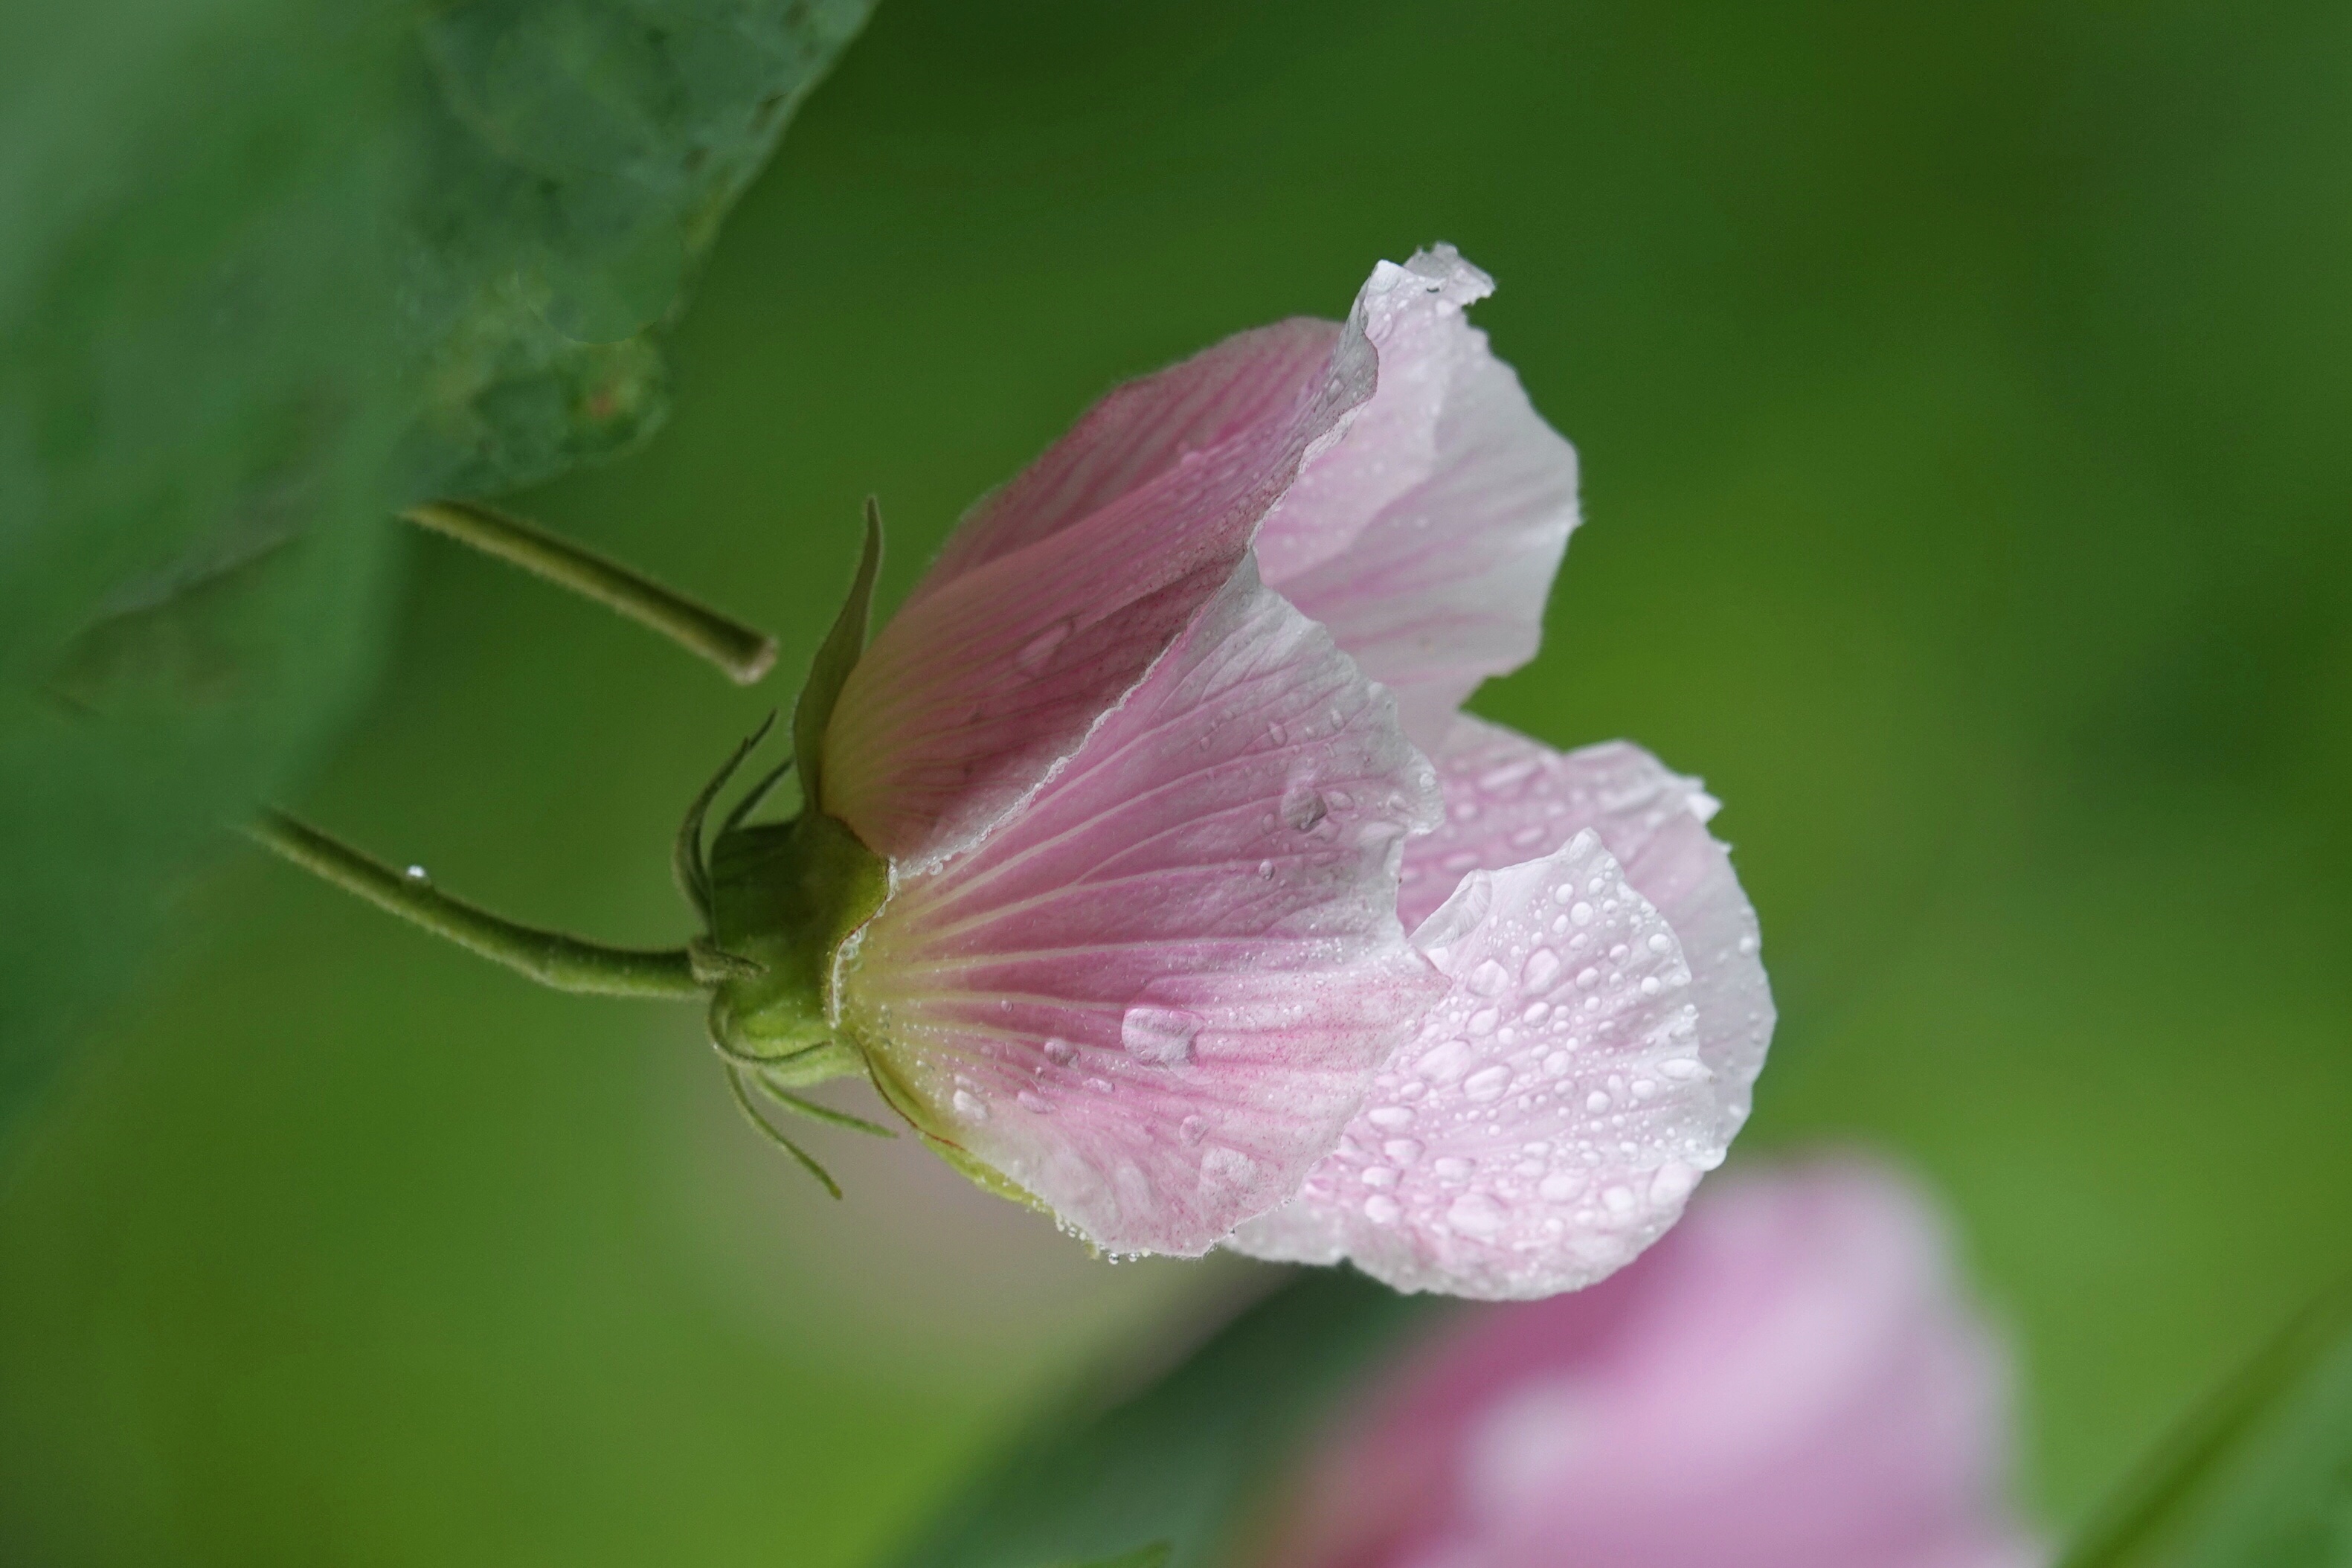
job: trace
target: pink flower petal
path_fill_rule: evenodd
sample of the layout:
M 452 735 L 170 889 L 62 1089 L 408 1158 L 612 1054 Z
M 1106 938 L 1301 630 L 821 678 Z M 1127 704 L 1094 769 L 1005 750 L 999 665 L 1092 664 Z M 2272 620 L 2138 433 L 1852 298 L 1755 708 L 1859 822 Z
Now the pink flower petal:
M 1591 1284 L 1628 1262 L 1672 1224 L 1701 1175 L 1725 1153 L 1724 1090 L 1699 1054 L 1698 1021 L 1683 949 L 1662 914 L 1628 883 L 1598 834 L 1588 829 L 1549 856 L 1497 871 L 1474 870 L 1413 938 L 1454 984 L 1375 1082 L 1367 1107 L 1287 1205 L 1240 1229 L 1232 1245 L 1255 1256 L 1318 1263 L 1344 1258 L 1395 1288 L 1497 1299 L 1538 1298 Z
M 1395 912 L 1395 876 L 1404 835 L 1434 821 L 1437 786 L 1426 762 L 1398 733 L 1392 703 L 1311 623 L 1258 581 L 1247 561 L 1163 658 L 1039 790 L 968 853 L 898 880 L 888 901 L 845 956 L 838 977 L 842 1019 L 920 1124 L 1050 1205 L 1065 1223 L 1107 1250 L 1196 1254 L 1295 1190 L 1444 984 L 1407 942 Z
M 972 843 L 1073 752 L 1102 713 L 1118 701 L 1232 576 L 1262 518 L 1293 479 L 1300 461 L 1370 391 L 1373 366 L 1360 334 L 1307 321 L 1251 331 L 1111 395 L 1022 476 L 976 510 L 851 674 L 827 733 L 824 805 L 891 860 L 922 867 Z
M 2021 1568 L 2047 1560 L 2006 1505 L 2007 1372 L 2000 1349 L 1954 1282 L 1940 1226 L 1908 1184 L 1867 1163 L 1829 1163 L 1710 1187 L 1677 1230 L 1633 1268 L 1594 1289 L 1538 1303 L 1473 1310 L 1442 1331 L 1360 1410 L 1298 1491 L 1266 1568 L 1545 1568 L 1570 1558 L 1584 1568 Z
M 1617 741 L 1563 754 L 1500 726 L 1460 715 L 1433 752 L 1447 800 L 1446 822 L 1435 832 L 1409 842 L 1400 910 L 1408 928 L 1416 925 L 1450 896 L 1466 871 L 1496 870 L 1549 853 L 1587 828 L 1596 831 L 1634 887 L 1664 914 L 1683 948 L 1694 978 L 1684 999 L 1698 1008 L 1698 1052 L 1714 1077 L 1721 1117 L 1717 1137 L 1726 1144 L 1746 1119 L 1775 1018 L 1753 910 L 1740 888 L 1726 849 L 1705 828 L 1717 806 L 1697 780 L 1675 774 L 1638 746 Z
M 1265 581 L 1325 626 L 1370 676 L 1395 691 L 1409 736 L 1426 749 L 1437 745 L 1455 709 L 1483 679 L 1525 664 L 1538 647 L 1545 600 L 1577 517 L 1575 451 L 1535 413 L 1512 370 L 1490 353 L 1485 334 L 1467 324 L 1463 309 L 1493 290 L 1491 279 L 1442 245 L 1400 267 L 1381 262 L 1360 294 L 1352 317 L 1379 354 L 1379 386 L 1339 440 L 1312 456 L 1265 523 L 1258 544 Z

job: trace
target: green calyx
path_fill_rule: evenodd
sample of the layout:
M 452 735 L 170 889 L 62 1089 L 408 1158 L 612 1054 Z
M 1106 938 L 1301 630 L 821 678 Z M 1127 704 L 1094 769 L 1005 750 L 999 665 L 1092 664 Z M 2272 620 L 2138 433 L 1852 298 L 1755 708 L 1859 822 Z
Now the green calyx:
M 887 866 L 838 820 L 810 809 L 788 823 L 735 827 L 719 835 L 709 856 L 710 938 L 695 949 L 713 984 L 709 1017 L 711 1036 L 733 1058 L 757 1061 L 763 1075 L 792 1088 L 865 1070 L 861 1054 L 836 1037 L 832 1008 L 833 962 L 841 946 L 879 909 L 888 890 Z
M 864 1058 L 835 1031 L 832 989 L 835 959 L 842 946 L 879 908 L 888 890 L 888 866 L 824 807 L 824 741 L 839 693 L 865 647 L 882 541 L 878 506 L 869 498 L 860 563 L 849 594 L 817 652 L 793 715 L 793 757 L 756 784 L 730 813 L 706 855 L 701 842 L 706 812 L 739 766 L 766 734 L 768 724 L 741 744 L 692 803 L 679 831 L 674 862 L 680 889 L 705 921 L 709 936 L 692 946 L 698 973 L 713 988 L 709 1030 L 720 1051 L 742 1065 L 756 1065 L 763 1081 L 788 1089 L 863 1071 Z M 782 774 L 797 768 L 803 799 L 803 813 L 785 824 L 749 825 L 746 820 Z

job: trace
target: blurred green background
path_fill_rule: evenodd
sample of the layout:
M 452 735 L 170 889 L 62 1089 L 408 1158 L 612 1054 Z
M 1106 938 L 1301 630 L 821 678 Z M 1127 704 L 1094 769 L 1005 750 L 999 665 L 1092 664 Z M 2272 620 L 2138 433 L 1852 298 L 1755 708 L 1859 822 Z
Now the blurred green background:
M 1501 280 L 1477 317 L 1586 462 L 1586 506 L 1537 664 L 1481 695 L 1481 710 L 1562 745 L 1627 734 L 1708 780 L 1763 922 L 1782 1023 L 1738 1160 L 1825 1138 L 1897 1152 L 1947 1193 L 1977 1279 L 2020 1349 L 2026 1495 L 2053 1526 L 2073 1519 L 2189 1396 L 2352 1257 L 2352 12 L 2329 5 L 1639 5 L 887 1 L 734 217 L 676 340 L 677 415 L 642 454 L 525 498 L 524 508 L 783 633 L 783 676 L 740 693 L 635 629 L 434 539 L 400 539 L 409 578 L 386 679 L 299 807 L 493 905 L 621 940 L 672 942 L 687 929 L 665 866 L 677 812 L 736 736 L 788 694 L 851 569 L 858 499 L 878 490 L 894 529 L 884 600 L 901 594 L 963 503 L 1014 470 L 1109 383 L 1285 313 L 1340 314 L 1372 260 L 1446 237 Z M 1108 1267 L 907 1146 L 824 1145 L 850 1195 L 837 1207 L 738 1124 L 690 1011 L 547 995 L 250 855 L 230 854 L 173 909 L 180 938 L 14 1142 L 0 1197 L 0 1553 L 12 1563 L 861 1563 L 907 1535 L 970 1465 L 1089 1367 L 1142 1375 L 1265 1277 L 1237 1261 Z

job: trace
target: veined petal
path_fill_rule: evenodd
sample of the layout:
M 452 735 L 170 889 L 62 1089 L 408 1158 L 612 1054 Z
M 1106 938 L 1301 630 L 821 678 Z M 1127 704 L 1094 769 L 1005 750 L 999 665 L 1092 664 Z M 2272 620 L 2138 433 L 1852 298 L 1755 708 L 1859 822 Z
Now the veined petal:
M 1434 832 L 1410 841 L 1405 860 L 1400 913 L 1410 929 L 1427 918 L 1473 869 L 1496 870 L 1551 852 L 1587 828 L 1596 832 L 1634 888 L 1664 914 L 1683 949 L 1693 976 L 1684 999 L 1697 1008 L 1697 1051 L 1717 1086 L 1720 1141 L 1727 1143 L 1748 1115 L 1752 1084 L 1762 1065 L 1775 1017 L 1753 910 L 1740 888 L 1726 848 L 1706 830 L 1718 805 L 1696 780 L 1676 774 L 1639 746 L 1613 741 L 1563 754 L 1504 727 L 1458 715 L 1433 752 L 1447 802 L 1446 821 Z
M 1314 454 L 1265 525 L 1258 542 L 1265 580 L 1331 629 L 1340 647 L 1396 693 L 1409 737 L 1433 750 L 1455 709 L 1484 679 L 1521 666 L 1537 649 L 1545 602 L 1578 513 L 1575 450 L 1534 411 L 1512 370 L 1490 353 L 1485 334 L 1468 324 L 1463 310 L 1493 290 L 1492 279 L 1442 245 L 1399 267 L 1383 261 L 1361 290 L 1351 318 L 1379 355 L 1379 386 L 1338 441 Z
M 850 673 L 826 737 L 824 805 L 879 854 L 918 869 L 971 845 L 1078 748 L 1091 725 L 1120 700 L 1233 575 L 1264 515 L 1292 481 L 1302 459 L 1371 389 L 1371 355 L 1360 332 L 1302 321 L 1243 334 L 1174 367 L 1114 392 L 1021 477 L 973 511 L 923 582 Z
M 1391 700 L 1244 562 L 1148 675 L 1036 793 L 967 853 L 898 879 L 888 900 L 845 956 L 837 982 L 842 1024 L 866 1052 L 886 1091 L 927 1132 L 1005 1176 L 1104 1249 L 1196 1254 L 1290 1194 L 1361 1102 L 1370 1080 L 1446 984 L 1406 940 L 1394 904 L 1403 837 L 1434 822 L 1438 795 L 1430 765 L 1398 732 Z
M 1588 1285 L 1623 1266 L 1671 1225 L 1701 1175 L 1725 1153 L 1719 1086 L 1698 1053 L 1697 1012 L 1686 997 L 1692 974 L 1669 923 L 1628 881 L 1597 833 L 1586 829 L 1549 856 L 1497 871 L 1473 870 L 1413 938 L 1453 984 L 1375 1083 L 1367 1107 L 1288 1205 L 1240 1229 L 1233 1245 L 1255 1256 L 1321 1263 L 1344 1258 L 1395 1288 L 1496 1299 L 1533 1299 Z

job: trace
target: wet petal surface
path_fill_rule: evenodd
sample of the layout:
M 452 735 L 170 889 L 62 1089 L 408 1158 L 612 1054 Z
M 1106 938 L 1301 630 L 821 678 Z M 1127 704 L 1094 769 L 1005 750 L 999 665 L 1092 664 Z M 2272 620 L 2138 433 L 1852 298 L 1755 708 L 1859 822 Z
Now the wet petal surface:
M 1496 1299 L 1535 1298 L 1587 1285 L 1627 1263 L 1674 1222 L 1700 1176 L 1724 1155 L 1719 1084 L 1698 1053 L 1698 1027 L 1683 948 L 1659 910 L 1631 886 L 1597 833 L 1586 829 L 1549 856 L 1496 871 L 1475 870 L 1414 935 L 1451 986 L 1376 1081 L 1365 1109 L 1290 1204 L 1238 1231 L 1233 1245 L 1255 1256 L 1319 1263 L 1345 1258 L 1393 1287 Z
M 1049 1205 L 1068 1226 L 1109 1250 L 1197 1253 L 1295 1190 L 1445 983 L 1409 942 L 1395 912 L 1396 871 L 1405 834 L 1436 820 L 1436 784 L 1427 762 L 1401 737 L 1391 700 L 1245 563 L 1139 686 L 1031 798 L 969 852 L 902 879 L 841 968 L 842 1017 L 915 1121 Z
M 1379 355 L 1378 387 L 1337 441 L 1309 457 L 1294 486 L 1266 520 L 1258 545 L 1265 580 L 1332 630 L 1340 646 L 1396 694 L 1409 736 L 1433 750 L 1458 705 L 1484 679 L 1519 667 L 1537 651 L 1545 602 L 1578 513 L 1575 450 L 1534 411 L 1511 368 L 1492 355 L 1485 334 L 1468 324 L 1464 308 L 1493 290 L 1489 278 L 1444 245 L 1418 254 L 1402 267 L 1382 262 L 1360 292 L 1352 318 Z
M 1373 366 L 1361 337 L 1326 323 L 1296 322 L 1246 333 L 1110 395 L 1020 478 L 978 508 L 849 676 L 826 738 L 825 806 L 881 855 L 919 868 L 970 845 L 1023 799 L 1134 686 L 1234 574 L 1261 520 L 1291 482 L 1302 459 L 1370 393 Z
M 1429 916 L 1472 870 L 1496 870 L 1552 851 L 1581 831 L 1595 831 L 1635 889 L 1667 918 L 1693 973 L 1685 999 L 1697 1008 L 1698 1053 L 1718 1083 L 1722 1139 L 1727 1142 L 1747 1117 L 1751 1085 L 1763 1062 L 1775 1018 L 1754 911 L 1739 886 L 1727 852 L 1706 830 L 1718 805 L 1695 779 L 1676 774 L 1639 746 L 1616 741 L 1562 753 L 1509 730 L 1466 715 L 1456 717 L 1433 755 L 1446 795 L 1446 821 L 1435 831 L 1408 843 L 1401 909 L 1409 928 Z

